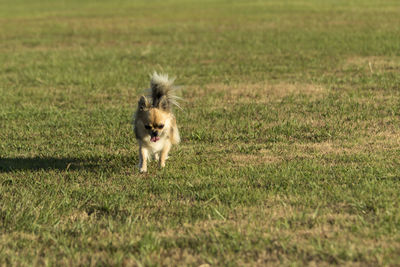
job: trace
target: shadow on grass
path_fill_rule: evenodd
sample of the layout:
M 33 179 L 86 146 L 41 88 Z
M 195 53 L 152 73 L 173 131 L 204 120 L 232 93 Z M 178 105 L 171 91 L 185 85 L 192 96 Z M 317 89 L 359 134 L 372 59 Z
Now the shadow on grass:
M 51 170 L 49 169 L 58 170 L 69 170 L 88 169 L 92 169 L 96 168 L 100 165 L 96 160 L 90 161 L 82 159 L 72 158 L 66 158 L 44 157 L 33 157 L 29 158 L 21 157 L 17 157 L 13 158 L 0 158 L 0 173 L 17 171 L 22 170 Z

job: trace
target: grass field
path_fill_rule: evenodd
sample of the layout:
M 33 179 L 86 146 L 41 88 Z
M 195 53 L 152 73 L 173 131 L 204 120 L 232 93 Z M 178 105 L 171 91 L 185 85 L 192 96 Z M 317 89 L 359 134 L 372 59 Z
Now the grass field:
M 361 0 L 209 1 L 56 1 L 0 0 L 0 265 L 49 265 L 198 266 L 202 264 L 213 266 L 315 265 L 399 266 L 400 260 L 400 1 Z M 182 85 L 183 111 L 175 111 L 183 142 L 172 150 L 165 169 L 161 170 L 152 162 L 146 175 L 138 174 L 138 148 L 130 124 L 139 95 L 149 84 L 149 75 L 153 70 L 166 72 L 177 77 L 176 83 Z

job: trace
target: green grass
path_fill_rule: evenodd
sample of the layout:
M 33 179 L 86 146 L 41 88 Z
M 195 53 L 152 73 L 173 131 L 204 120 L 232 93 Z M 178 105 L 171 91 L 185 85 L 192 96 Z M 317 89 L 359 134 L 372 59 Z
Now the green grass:
M 196 266 L 207 264 L 215 266 L 315 265 L 398 265 L 400 261 L 400 25 L 398 1 L 359 0 L 347 1 L 210 1 L 19 1 L 0 0 L 0 265 L 81 265 Z M 130 123 L 139 96 L 149 83 L 149 75 L 154 69 L 177 77 L 176 83 L 182 85 L 183 109 L 175 111 L 183 142 L 173 149 L 165 169 L 159 170 L 153 162 L 145 176 L 137 173 L 138 149 Z

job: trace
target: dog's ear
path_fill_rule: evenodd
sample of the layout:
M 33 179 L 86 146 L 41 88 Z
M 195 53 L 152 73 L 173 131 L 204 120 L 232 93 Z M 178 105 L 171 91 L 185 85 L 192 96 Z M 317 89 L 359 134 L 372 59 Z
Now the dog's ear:
M 166 95 L 162 96 L 159 100 L 157 107 L 158 108 L 162 110 L 169 110 L 169 102 L 166 96 L 164 96 Z
M 143 111 L 144 110 L 150 107 L 150 105 L 146 97 L 145 96 L 141 96 L 138 103 L 139 110 Z

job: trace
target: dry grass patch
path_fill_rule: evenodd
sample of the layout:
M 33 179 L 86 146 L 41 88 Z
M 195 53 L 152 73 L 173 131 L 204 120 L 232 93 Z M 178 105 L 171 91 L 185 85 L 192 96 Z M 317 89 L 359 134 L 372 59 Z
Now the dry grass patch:
M 264 151 L 262 152 L 255 154 L 257 155 L 247 154 L 237 154 L 231 155 L 232 160 L 235 165 L 239 167 L 243 167 L 251 165 L 251 166 L 258 165 L 277 163 L 282 161 L 282 158 L 278 156 L 274 155 L 269 152 Z
M 347 69 L 350 68 L 354 68 L 354 67 L 363 69 L 371 73 L 394 72 L 398 72 L 400 69 L 400 57 L 388 57 L 370 56 L 368 57 L 351 57 L 345 60 L 344 65 L 343 63 L 343 68 Z
M 370 148 L 360 145 L 343 144 L 327 141 L 329 142 L 313 143 L 301 143 L 295 144 L 277 143 L 271 148 L 262 148 L 251 154 L 232 152 L 226 155 L 226 158 L 231 160 L 235 166 L 239 167 L 254 166 L 258 166 L 266 164 L 274 164 L 295 159 L 299 159 L 303 158 L 312 159 L 317 156 L 338 155 L 349 155 L 363 153 L 367 153 Z
M 376 134 L 377 140 L 381 140 L 394 145 L 400 145 L 400 131 L 397 131 L 393 130 L 391 131 L 383 131 Z
M 350 147 L 341 145 L 341 144 L 328 141 L 328 142 L 315 143 L 297 144 L 294 145 L 295 149 L 303 155 L 305 154 L 320 155 L 324 155 L 333 154 L 337 155 L 344 154 L 356 154 L 362 152 L 361 148 L 358 146 Z
M 32 233 L 22 232 L 15 232 L 11 233 L 5 233 L 0 235 L 0 242 L 3 244 L 8 244 L 13 241 L 16 240 L 22 240 L 32 242 L 32 241 L 36 241 L 39 237 L 38 235 Z
M 357 146 L 365 152 L 383 152 L 398 151 L 400 148 L 400 131 L 382 131 L 369 136 L 367 135 L 359 140 L 359 144 L 354 146 Z
M 272 148 L 271 147 L 272 152 L 267 150 L 262 150 L 261 153 L 276 155 L 280 155 L 280 161 L 287 159 L 287 160 L 295 158 L 314 158 L 319 155 L 323 157 L 331 155 L 339 156 L 344 155 L 360 155 L 374 153 L 378 153 L 390 151 L 393 151 L 400 148 L 400 133 L 391 133 L 383 132 L 373 136 L 360 138 L 351 142 L 341 143 L 343 142 L 331 142 L 331 141 L 316 143 L 281 144 L 278 144 Z
M 149 254 L 144 262 L 148 261 L 149 262 L 143 265 L 153 265 L 157 262 L 161 266 L 177 266 L 177 264 L 183 266 L 203 266 L 205 261 L 201 259 L 200 255 L 192 252 L 188 249 L 175 248 L 173 249 L 162 249 L 159 251 Z M 137 266 L 142 266 L 141 264 Z
M 238 153 L 233 152 L 225 156 L 227 159 L 231 159 L 235 165 L 239 167 L 252 166 L 257 166 L 265 164 L 273 164 L 291 160 L 304 158 L 311 159 L 316 158 L 316 156 L 339 155 L 346 155 L 364 153 L 368 152 L 368 148 L 361 145 L 344 144 L 327 141 L 328 142 L 314 143 L 300 143 L 296 144 L 276 143 L 272 148 L 262 148 L 252 154 Z
M 294 95 L 304 95 L 309 96 L 311 101 L 319 99 L 326 95 L 328 91 L 327 89 L 320 85 L 293 83 L 286 83 L 270 84 L 266 83 L 248 84 L 235 84 L 231 85 L 221 84 L 211 84 L 207 85 L 203 88 L 198 87 L 187 90 L 191 92 L 187 96 L 187 100 L 194 100 L 212 95 L 219 95 L 224 101 L 229 103 L 233 102 L 244 103 L 267 103 L 277 101 L 281 101 L 283 98 Z
M 87 212 L 83 211 L 76 211 L 71 214 L 66 218 L 64 219 L 65 223 L 71 223 L 79 221 L 86 221 L 90 219 L 90 217 Z

